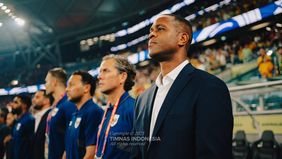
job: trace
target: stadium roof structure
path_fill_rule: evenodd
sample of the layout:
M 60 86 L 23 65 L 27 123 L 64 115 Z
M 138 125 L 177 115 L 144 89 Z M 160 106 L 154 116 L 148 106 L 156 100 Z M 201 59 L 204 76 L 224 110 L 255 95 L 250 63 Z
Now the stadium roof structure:
M 130 21 L 135 21 L 140 17 L 148 12 L 155 12 L 154 10 L 158 11 L 161 6 L 166 6 L 175 3 L 175 1 L 169 0 L 153 0 L 155 1 L 147 0 L 39 0 L 0 0 L 0 54 L 12 52 L 20 49 L 26 45 L 30 45 L 36 40 L 43 42 L 50 40 L 57 39 L 66 41 L 78 38 L 87 34 L 96 34 L 98 35 L 103 33 L 117 31 L 117 30 L 130 24 Z M 17 18 L 21 18 L 20 25 L 16 25 Z

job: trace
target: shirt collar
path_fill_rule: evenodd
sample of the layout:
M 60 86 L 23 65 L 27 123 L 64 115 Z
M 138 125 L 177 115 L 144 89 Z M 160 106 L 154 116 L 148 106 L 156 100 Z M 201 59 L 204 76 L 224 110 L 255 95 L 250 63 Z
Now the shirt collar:
M 39 111 L 34 115 L 38 116 L 42 116 L 51 108 L 49 107 L 46 108 Z
M 77 112 L 83 112 L 85 108 L 86 109 L 89 105 L 91 105 L 92 102 L 93 104 L 93 99 L 91 98 L 85 102 L 78 111 L 78 109 L 77 108 Z
M 166 75 L 163 78 L 161 74 L 161 72 L 158 76 L 156 80 L 156 83 L 157 87 L 161 87 L 166 85 L 170 83 L 171 82 L 172 82 L 176 79 L 178 75 L 185 66 L 189 63 L 188 60 L 184 60 L 184 61 L 171 71 Z
M 123 102 L 123 100 L 129 96 L 129 94 L 126 90 L 121 97 L 120 99 L 120 103 L 119 104 Z
M 66 92 L 63 97 L 57 102 L 55 106 L 57 107 L 57 106 L 61 104 L 67 100 L 68 100 L 68 98 L 66 94 Z
M 24 119 L 28 117 L 30 113 L 29 112 L 25 112 L 18 120 L 20 122 Z
M 130 94 L 126 91 L 125 91 L 120 98 L 119 105 L 120 105 L 124 102 L 125 98 L 127 98 L 129 95 Z M 114 104 L 110 103 L 109 108 L 112 109 L 115 103 Z

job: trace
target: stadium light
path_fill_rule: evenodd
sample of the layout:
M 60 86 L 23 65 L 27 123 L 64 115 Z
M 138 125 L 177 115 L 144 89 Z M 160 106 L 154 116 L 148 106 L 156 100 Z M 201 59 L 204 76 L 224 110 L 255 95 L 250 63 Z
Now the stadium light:
M 11 83 L 11 85 L 16 86 L 14 85 L 18 85 L 19 81 L 17 80 L 12 80 Z
M 11 10 L 10 9 L 6 9 L 5 12 L 6 13 L 10 13 Z
M 7 8 L 8 7 L 4 5 L 0 8 L 3 10 L 6 10 Z
M 19 25 L 22 26 L 26 23 L 25 22 L 23 19 L 19 18 L 15 18 L 15 22 Z
M 86 40 L 82 40 L 81 42 L 80 40 L 80 45 L 85 45 L 86 44 Z
M 22 19 L 16 16 L 9 7 L 7 7 L 4 3 L 0 3 L 0 7 L 1 9 L 0 11 L 3 10 L 3 12 L 7 14 L 7 16 L 14 20 L 19 26 L 23 26 L 25 24 L 25 20 Z
M 0 21 L 0 26 L 1 28 L 2 24 Z

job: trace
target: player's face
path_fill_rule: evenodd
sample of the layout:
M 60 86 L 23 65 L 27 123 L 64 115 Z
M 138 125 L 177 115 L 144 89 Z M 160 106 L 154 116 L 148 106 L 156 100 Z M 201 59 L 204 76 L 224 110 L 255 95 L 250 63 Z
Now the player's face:
M 37 92 L 36 92 L 32 99 L 32 103 L 35 109 L 39 110 L 43 108 L 42 107 L 44 106 L 44 99 L 45 101 L 44 92 L 43 91 L 39 91 Z
M 68 100 L 73 101 L 71 102 L 77 103 L 81 101 L 81 99 L 85 92 L 84 85 L 82 81 L 81 80 L 81 76 L 79 75 L 72 75 L 69 79 L 66 90 L 68 98 Z
M 153 24 L 150 29 L 149 40 L 148 46 L 149 48 L 149 54 L 151 58 L 156 60 L 160 62 L 168 60 L 172 54 L 176 52 L 178 48 L 178 36 L 177 38 L 178 33 L 175 25 L 174 18 L 174 17 L 163 15 L 159 17 L 158 17 Z
M 49 73 L 48 73 L 45 79 L 46 94 L 52 94 L 54 92 L 55 86 L 55 82 L 56 82 L 54 77 Z
M 109 94 L 119 87 L 123 87 L 124 79 L 123 81 L 121 73 L 119 73 L 118 69 L 115 67 L 116 63 L 114 59 L 109 59 L 103 61 L 100 66 L 100 72 L 98 77 L 99 81 L 99 88 L 101 92 L 107 95 Z

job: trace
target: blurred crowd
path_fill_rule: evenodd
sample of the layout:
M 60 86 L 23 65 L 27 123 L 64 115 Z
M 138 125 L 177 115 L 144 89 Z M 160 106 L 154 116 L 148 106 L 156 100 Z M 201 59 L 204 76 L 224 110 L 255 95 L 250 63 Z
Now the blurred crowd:
M 223 6 L 214 11 L 211 11 L 207 13 L 203 13 L 203 15 L 202 15 L 190 20 L 191 23 L 194 31 L 200 30 L 208 26 L 216 23 L 222 21 L 227 20 L 232 17 L 246 12 L 266 5 L 269 3 L 274 2 L 274 0 L 255 0 L 251 1 L 243 0 L 232 0 L 229 5 Z M 204 8 L 202 8 L 198 7 L 200 6 L 195 6 L 195 10 L 199 11 Z
M 281 30 L 280 31 L 262 32 L 256 34 L 252 36 L 246 37 L 244 39 L 240 39 L 240 37 L 231 41 L 223 43 L 219 46 L 214 46 L 206 48 L 199 49 L 193 52 L 193 54 L 191 58 L 191 62 L 197 67 L 201 69 L 205 70 L 209 72 L 219 72 L 224 71 L 227 67 L 231 67 L 237 64 L 242 64 L 257 60 L 260 58 L 264 49 L 265 55 L 267 51 L 268 52 L 267 56 L 269 61 L 273 64 L 273 75 L 279 75 L 281 68 L 281 49 L 282 43 L 281 39 L 282 35 Z M 221 71 L 215 71 L 219 69 Z

